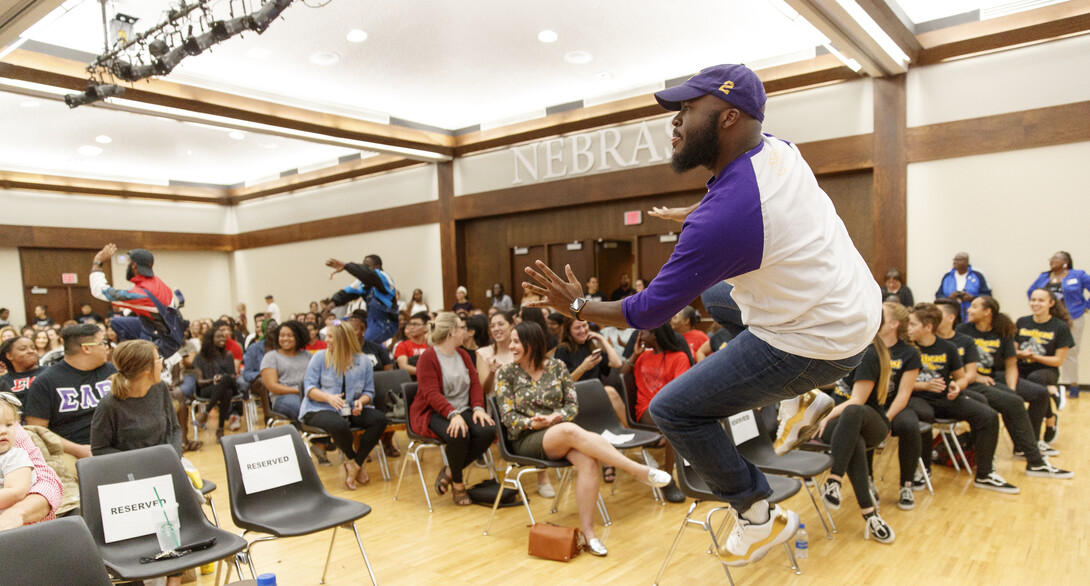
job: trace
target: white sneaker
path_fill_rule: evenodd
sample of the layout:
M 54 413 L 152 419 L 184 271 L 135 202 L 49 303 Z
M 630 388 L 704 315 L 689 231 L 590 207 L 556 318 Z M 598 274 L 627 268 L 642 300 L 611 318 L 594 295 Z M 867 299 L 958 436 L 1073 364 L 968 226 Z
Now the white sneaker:
M 978 488 L 983 488 L 1005 493 L 1010 494 L 1017 494 L 1020 492 L 1019 488 L 1010 484 L 1001 476 L 994 471 L 986 477 L 979 477 L 974 480 L 974 486 Z
M 781 401 L 779 415 L 780 425 L 774 445 L 775 453 L 782 456 L 814 437 L 820 425 L 820 421 L 832 411 L 835 405 L 834 400 L 820 390 L 814 389 L 793 399 Z
M 880 543 L 887 544 L 893 543 L 895 537 L 893 529 L 876 513 L 865 518 L 865 540 L 873 538 Z
M 773 548 L 792 539 L 798 529 L 799 517 L 794 511 L 781 509 L 778 505 L 769 508 L 769 520 L 761 524 L 752 523 L 740 515 L 737 515 L 736 522 L 727 541 L 718 552 L 719 557 L 726 565 L 734 567 L 743 566 L 761 559 Z
M 1038 440 L 1037 446 L 1039 451 L 1042 456 L 1057 456 L 1061 453 L 1043 440 Z
M 898 503 L 898 507 L 902 510 L 910 510 L 914 509 L 915 502 L 914 499 L 913 488 L 908 486 L 903 486 L 900 490 L 900 497 Z
M 672 480 L 672 476 L 668 472 L 654 468 L 650 468 L 646 477 L 646 479 L 640 479 L 643 483 L 659 488 L 667 486 Z
M 825 482 L 822 488 L 822 498 L 828 508 L 832 510 L 839 510 L 842 502 L 841 488 L 841 484 L 830 480 Z
M 550 499 L 555 498 L 556 494 L 554 487 L 550 484 L 539 484 L 537 491 L 541 497 Z
M 1045 457 L 1042 464 L 1034 466 L 1027 466 L 1026 473 L 1027 476 L 1060 479 L 1068 479 L 1073 478 L 1073 472 L 1060 469 L 1054 466 L 1048 461 L 1047 457 Z
M 586 551 L 592 555 L 602 557 L 607 556 L 608 551 L 599 539 L 595 538 L 589 540 L 586 544 Z
M 1067 400 L 1067 387 L 1061 384 L 1058 388 L 1059 392 L 1057 406 L 1057 410 L 1063 410 L 1066 408 Z

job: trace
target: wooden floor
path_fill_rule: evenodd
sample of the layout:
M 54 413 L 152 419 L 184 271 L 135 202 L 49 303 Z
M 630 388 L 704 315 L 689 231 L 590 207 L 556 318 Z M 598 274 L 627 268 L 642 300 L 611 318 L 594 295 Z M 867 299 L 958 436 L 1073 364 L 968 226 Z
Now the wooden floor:
M 883 515 L 896 531 L 896 543 L 887 546 L 864 540 L 862 521 L 847 483 L 844 506 L 833 514 L 840 532 L 828 541 L 809 499 L 802 492 L 786 503 L 799 513 L 810 534 L 810 558 L 800 562 L 804 574 L 795 576 L 781 548 L 757 564 L 732 570 L 736 584 L 988 584 L 1090 584 L 1090 455 L 1085 428 L 1090 418 L 1090 398 L 1071 400 L 1061 415 L 1060 435 L 1054 446 L 1062 452 L 1052 462 L 1077 473 L 1073 481 L 1025 477 L 1023 461 L 1012 460 L 1010 438 L 1001 437 L 996 458 L 997 471 L 1023 490 L 1020 495 L 1006 495 L 974 488 L 970 476 L 935 467 L 935 496 L 919 491 L 915 511 L 900 511 L 896 505 L 897 464 L 894 453 L 885 454 L 876 465 Z M 344 488 L 338 467 L 319 467 L 319 473 L 333 494 L 366 502 L 374 511 L 357 525 L 380 584 L 652 584 L 690 504 L 655 505 L 648 488 L 621 473 L 614 496 L 603 483 L 603 495 L 615 524 L 598 532 L 611 553 L 603 559 L 584 554 L 569 563 L 539 560 L 527 556 L 528 519 L 523 508 L 500 509 L 489 537 L 482 534 L 490 512 L 485 506 L 455 507 L 448 497 L 432 496 L 436 511 L 428 513 L 416 474 L 410 465 L 399 500 L 392 500 L 401 459 L 391 459 L 393 481 L 382 482 L 377 463 L 367 464 L 373 482 L 353 492 Z M 280 585 L 318 584 L 330 539 L 330 532 L 256 545 L 254 561 L 259 573 L 275 572 Z M 699 531 L 687 530 L 661 584 L 687 586 L 728 583 L 717 559 L 705 553 L 709 539 Z M 369 584 L 363 561 L 351 535 L 339 530 L 327 581 L 331 585 Z M 213 496 L 224 529 L 235 530 L 231 522 L 222 454 L 217 445 L 187 455 L 220 488 Z M 530 504 L 539 520 L 577 527 L 574 497 L 568 497 L 554 516 L 548 513 L 548 501 L 532 496 Z M 430 488 L 438 466 L 437 450 L 426 450 L 425 479 Z M 482 479 L 487 472 L 471 467 L 470 483 Z M 212 584 L 211 576 L 200 576 L 198 584 Z M 713 506 L 701 503 L 698 513 Z

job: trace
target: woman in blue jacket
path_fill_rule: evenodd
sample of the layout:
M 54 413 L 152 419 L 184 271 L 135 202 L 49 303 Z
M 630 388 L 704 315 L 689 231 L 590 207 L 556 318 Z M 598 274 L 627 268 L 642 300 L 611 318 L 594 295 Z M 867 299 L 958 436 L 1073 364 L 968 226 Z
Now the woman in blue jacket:
M 316 352 L 309 363 L 304 380 L 305 395 L 300 410 L 300 418 L 304 424 L 327 431 L 344 455 L 345 485 L 350 490 L 358 489 L 358 483 L 365 484 L 370 480 L 363 466 L 364 460 L 378 442 L 385 430 L 387 421 L 383 412 L 374 408 L 375 391 L 372 362 L 361 351 L 355 331 L 349 324 L 342 322 L 329 327 L 327 337 L 328 348 Z M 353 449 L 352 428 L 364 428 L 358 449 Z
M 1071 333 L 1076 346 L 1074 350 L 1069 352 L 1060 369 L 1059 383 L 1066 386 L 1077 385 L 1079 381 L 1078 374 L 1078 348 L 1085 323 L 1084 314 L 1089 307 L 1085 292 L 1090 290 L 1090 276 L 1085 271 L 1073 269 L 1071 255 L 1065 251 L 1058 251 L 1049 259 L 1049 270 L 1040 274 L 1027 291 L 1027 296 L 1031 295 L 1034 289 L 1041 288 L 1051 291 L 1058 300 L 1063 300 L 1072 320 Z

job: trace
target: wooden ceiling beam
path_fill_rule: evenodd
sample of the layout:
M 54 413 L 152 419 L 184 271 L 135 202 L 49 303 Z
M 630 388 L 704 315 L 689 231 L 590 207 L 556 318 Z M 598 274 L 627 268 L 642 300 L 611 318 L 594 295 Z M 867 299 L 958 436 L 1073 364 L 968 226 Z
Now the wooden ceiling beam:
M 914 63 L 923 47 L 910 27 L 911 23 L 904 20 L 891 8 L 886 0 L 855 0 L 860 6 L 890 37 L 909 57 Z
M 0 171 L 0 189 L 20 190 L 80 195 L 104 196 L 218 204 L 225 204 L 229 203 L 227 190 L 223 189 L 179 186 L 163 186 L 117 181 L 78 178 L 6 171 Z
M 1090 32 L 1090 0 L 1070 0 L 1066 2 L 997 18 L 940 29 L 917 35 L 923 48 L 917 61 L 921 65 L 932 64 L 952 59 L 1084 33 Z
M 0 50 L 17 41 L 22 33 L 41 20 L 63 4 L 65 0 L 4 0 L 0 5 Z
M 159 106 L 320 135 L 333 138 L 368 142 L 391 147 L 416 149 L 451 157 L 454 139 L 451 135 L 411 128 L 366 121 L 248 98 L 227 93 L 174 83 L 168 80 L 152 78 L 148 80 L 126 85 L 124 99 Z M 88 75 L 86 64 L 20 49 L 12 52 L 0 62 L 0 77 L 54 86 L 75 91 L 83 91 Z

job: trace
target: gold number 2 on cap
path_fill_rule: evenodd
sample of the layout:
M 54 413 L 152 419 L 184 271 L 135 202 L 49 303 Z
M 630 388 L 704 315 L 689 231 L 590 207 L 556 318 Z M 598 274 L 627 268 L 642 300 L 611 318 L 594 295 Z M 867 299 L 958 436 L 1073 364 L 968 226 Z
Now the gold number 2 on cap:
M 732 88 L 733 90 L 734 85 L 733 81 L 728 80 L 720 86 L 719 90 L 727 96 Z

